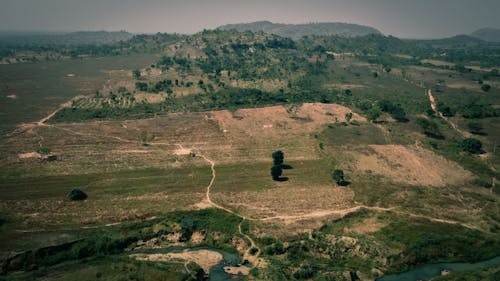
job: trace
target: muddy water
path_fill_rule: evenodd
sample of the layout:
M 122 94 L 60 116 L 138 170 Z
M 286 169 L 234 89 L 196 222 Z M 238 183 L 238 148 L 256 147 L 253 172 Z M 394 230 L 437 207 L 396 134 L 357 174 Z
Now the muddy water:
M 457 272 L 474 270 L 483 268 L 494 265 L 500 265 L 500 256 L 489 260 L 475 263 L 449 263 L 429 264 L 403 273 L 387 275 L 375 280 L 380 281 L 407 281 L 428 280 L 435 277 L 440 276 L 442 270 L 447 270 L 453 272 Z

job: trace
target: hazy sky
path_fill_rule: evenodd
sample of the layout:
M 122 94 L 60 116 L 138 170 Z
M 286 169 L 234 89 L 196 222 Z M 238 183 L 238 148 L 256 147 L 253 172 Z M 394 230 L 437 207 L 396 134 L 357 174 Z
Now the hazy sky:
M 223 24 L 266 20 L 283 23 L 299 23 L 337 21 L 362 24 L 372 26 L 387 34 L 407 38 L 433 38 L 468 33 L 483 27 L 493 27 L 500 28 L 500 0 L 0 0 L 0 30 L 33 30 L 56 31 L 97 30 L 126 30 L 130 32 L 167 32 L 192 33 L 205 29 L 211 29 Z

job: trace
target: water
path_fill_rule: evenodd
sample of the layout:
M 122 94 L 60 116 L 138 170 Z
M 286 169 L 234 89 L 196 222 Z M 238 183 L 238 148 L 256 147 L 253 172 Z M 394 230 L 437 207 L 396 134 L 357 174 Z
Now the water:
M 442 270 L 448 270 L 452 272 L 457 272 L 473 270 L 490 266 L 495 265 L 500 265 L 500 256 L 489 260 L 475 263 L 447 263 L 429 264 L 403 273 L 387 275 L 375 280 L 380 281 L 407 281 L 428 280 L 434 277 L 440 276 Z

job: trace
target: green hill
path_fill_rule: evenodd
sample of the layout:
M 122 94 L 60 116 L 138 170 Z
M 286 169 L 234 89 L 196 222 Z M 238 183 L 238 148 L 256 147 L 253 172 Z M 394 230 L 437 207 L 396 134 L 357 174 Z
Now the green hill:
M 236 24 L 230 24 L 219 27 L 218 29 L 227 30 L 234 29 L 241 32 L 246 31 L 272 33 L 284 37 L 288 37 L 294 39 L 299 39 L 304 36 L 319 35 L 317 36 L 334 35 L 345 37 L 351 37 L 362 36 L 370 34 L 381 34 L 381 32 L 374 28 L 366 26 L 354 24 L 334 22 L 300 24 L 280 24 L 267 21 L 259 21 L 259 22 Z

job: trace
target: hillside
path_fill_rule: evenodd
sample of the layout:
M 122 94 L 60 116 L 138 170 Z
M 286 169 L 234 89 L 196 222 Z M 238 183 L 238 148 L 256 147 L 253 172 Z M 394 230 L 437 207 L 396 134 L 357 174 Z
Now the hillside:
M 478 30 L 477 30 L 470 34 L 470 36 L 471 36 L 481 39 L 485 41 L 494 42 L 500 42 L 500 29 L 496 28 L 483 28 Z
M 500 136 L 500 45 L 465 36 L 441 40 L 404 40 L 375 33 L 357 37 L 313 36 L 296 40 L 270 33 L 227 30 L 207 30 L 191 35 L 160 34 L 135 36 L 129 41 L 109 46 L 92 56 L 0 65 L 0 75 L 7 82 L 0 89 L 0 105 L 7 109 L 0 120 L 13 129 L 0 137 L 0 238 L 0 280 L 241 280 L 357 280 L 366 281 L 403 280 L 394 273 L 421 270 L 439 263 L 479 262 L 498 257 L 477 270 L 482 275 L 498 274 L 500 266 L 500 211 L 498 181 L 500 177 L 500 152 L 497 141 Z M 73 190 L 85 193 L 84 201 L 72 200 Z M 455 270 L 443 280 L 460 280 Z
M 301 38 L 304 36 L 310 36 L 315 35 L 319 36 L 330 35 L 335 35 L 345 37 L 349 37 L 362 36 L 370 34 L 381 34 L 381 32 L 372 27 L 355 24 L 332 22 L 319 23 L 297 24 L 284 24 L 274 23 L 267 21 L 258 21 L 260 22 L 223 25 L 217 29 L 228 30 L 234 29 L 241 32 L 246 31 L 258 32 L 261 31 L 267 33 L 275 34 L 284 37 L 288 37 L 296 40 Z

